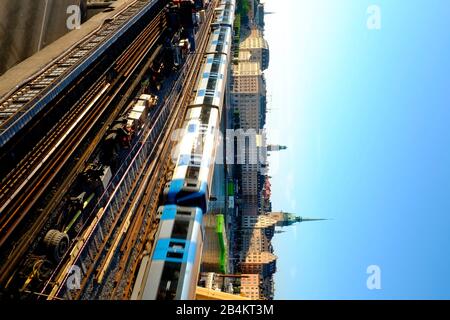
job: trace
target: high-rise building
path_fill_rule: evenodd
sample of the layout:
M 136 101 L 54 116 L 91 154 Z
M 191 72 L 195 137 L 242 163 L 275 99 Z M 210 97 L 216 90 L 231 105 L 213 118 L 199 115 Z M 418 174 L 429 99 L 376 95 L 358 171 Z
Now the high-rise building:
M 231 95 L 232 105 L 239 114 L 240 120 L 240 128 L 245 130 L 252 129 L 257 131 L 260 127 L 259 125 L 261 116 L 261 105 L 264 100 L 263 98 L 266 93 L 265 83 L 263 75 L 261 71 L 259 62 L 252 62 L 246 61 L 239 63 L 233 67 L 232 74 Z
M 239 62 L 233 69 L 232 75 L 231 98 L 235 112 L 239 114 L 239 126 L 245 134 L 249 134 L 240 147 L 244 149 L 244 159 L 240 159 L 241 167 L 242 200 L 243 200 L 242 210 L 244 215 L 256 215 L 259 213 L 258 206 L 258 186 L 260 185 L 258 177 L 260 159 L 258 159 L 258 150 L 256 146 L 256 135 L 259 129 L 264 109 L 262 109 L 265 99 L 266 90 L 263 75 L 261 71 L 259 62 L 247 62 Z

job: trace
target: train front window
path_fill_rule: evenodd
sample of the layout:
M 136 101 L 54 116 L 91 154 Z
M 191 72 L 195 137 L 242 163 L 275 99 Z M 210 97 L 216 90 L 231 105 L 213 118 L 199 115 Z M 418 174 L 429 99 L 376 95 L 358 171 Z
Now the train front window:
M 200 171 L 200 167 L 196 166 L 189 166 L 186 173 L 186 177 L 187 179 L 198 180 Z
M 174 223 L 174 225 L 172 231 L 171 238 L 178 239 L 183 239 L 183 240 L 187 238 L 187 236 L 189 228 L 189 220 L 185 221 L 186 220 L 180 220 L 180 218 L 177 218 Z
M 166 262 L 163 271 L 160 282 L 157 295 L 157 300 L 174 300 L 176 297 L 176 292 L 181 270 L 181 263 L 170 262 Z

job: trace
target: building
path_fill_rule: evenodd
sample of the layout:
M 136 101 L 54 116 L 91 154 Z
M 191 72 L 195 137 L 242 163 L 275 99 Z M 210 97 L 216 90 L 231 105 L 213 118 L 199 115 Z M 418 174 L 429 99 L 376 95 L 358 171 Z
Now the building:
M 267 151 L 275 151 L 286 150 L 287 148 L 286 146 L 276 145 L 268 145 L 267 147 Z
M 240 294 L 253 300 L 258 300 L 261 298 L 260 293 L 261 278 L 259 274 L 242 274 L 240 289 Z
M 271 196 L 271 184 L 269 178 L 269 176 L 265 176 L 265 180 L 264 185 L 262 191 L 261 201 L 260 205 L 263 213 L 272 211 Z
M 239 59 L 243 58 L 245 55 L 248 59 L 248 61 L 255 62 L 259 62 L 262 70 L 266 70 L 268 67 L 270 58 L 268 42 L 264 38 L 262 30 L 255 26 L 249 29 L 249 33 L 247 35 L 239 45 Z
M 197 286 L 196 293 L 196 300 L 252 300 L 249 298 L 245 297 L 241 295 L 233 294 L 228 293 L 202 287 Z
M 273 248 L 271 244 L 271 238 L 267 237 L 265 233 L 265 229 L 244 229 L 241 231 L 242 243 L 241 255 L 245 260 L 245 256 L 251 252 L 273 252 Z
M 261 120 L 265 118 L 265 98 L 266 92 L 265 81 L 260 66 L 259 62 L 252 62 L 247 61 L 239 63 L 233 67 L 232 74 L 231 96 L 232 104 L 235 112 L 239 114 L 239 126 L 242 130 L 243 135 L 238 146 L 237 155 L 237 163 L 241 165 L 241 192 L 243 203 L 243 214 L 248 215 L 256 215 L 259 213 L 258 206 L 259 201 L 258 188 L 259 183 L 258 176 L 260 159 L 259 158 L 256 139 L 258 131 L 261 126 Z
M 269 228 L 275 226 L 277 222 L 278 221 L 274 219 L 267 215 L 251 216 L 247 216 L 243 215 L 242 218 L 242 228 L 249 229 L 256 229 L 254 228 L 262 229 Z
M 240 128 L 245 130 L 252 129 L 256 131 L 261 127 L 259 126 L 261 115 L 261 103 L 265 101 L 266 87 L 264 77 L 260 68 L 259 62 L 255 62 L 245 61 L 233 66 L 232 73 L 231 95 L 232 105 L 239 113 L 240 119 Z
M 213 215 L 215 214 L 208 214 L 203 216 L 203 222 L 205 233 L 203 248 L 201 270 L 203 272 L 209 272 L 226 273 L 228 270 L 228 253 L 227 234 L 225 229 L 224 216 L 221 214 Z
M 264 278 L 263 278 L 260 284 L 260 291 L 261 299 L 269 300 L 273 300 L 274 298 L 274 292 L 275 290 L 274 285 L 274 281 L 273 276 L 269 276 Z
M 259 274 L 263 277 L 271 276 L 272 274 L 276 272 L 276 263 L 277 257 L 273 253 L 269 252 L 263 252 L 251 251 L 247 253 L 247 254 L 241 262 L 241 269 L 242 273 L 255 273 Z
M 257 5 L 256 12 L 254 20 L 257 25 L 261 28 L 264 29 L 265 23 L 264 19 L 265 13 L 264 4 L 265 6 L 265 1 L 261 0 Z

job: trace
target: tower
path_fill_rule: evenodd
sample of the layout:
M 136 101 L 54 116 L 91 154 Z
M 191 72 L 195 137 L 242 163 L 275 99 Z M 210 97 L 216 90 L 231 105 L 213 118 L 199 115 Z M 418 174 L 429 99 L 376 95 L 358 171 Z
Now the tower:
M 295 214 L 281 211 L 277 212 L 272 212 L 268 214 L 270 218 L 271 218 L 277 221 L 276 227 L 277 226 L 282 226 L 280 227 L 289 226 L 298 222 L 313 221 L 317 221 L 328 220 L 326 219 L 308 218 L 304 218 L 300 216 L 296 216 Z
M 287 147 L 286 146 L 274 145 L 268 145 L 267 147 L 267 151 L 278 151 L 287 149 Z

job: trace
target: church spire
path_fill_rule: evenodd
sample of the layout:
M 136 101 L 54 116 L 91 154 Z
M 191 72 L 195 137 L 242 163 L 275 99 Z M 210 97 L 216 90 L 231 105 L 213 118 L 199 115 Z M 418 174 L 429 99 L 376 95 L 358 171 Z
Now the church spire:
M 273 219 L 277 221 L 277 226 L 288 226 L 298 222 L 319 221 L 327 220 L 329 219 L 317 218 L 304 218 L 300 216 L 296 216 L 295 214 L 281 211 L 277 212 L 273 212 L 269 213 L 269 216 Z

